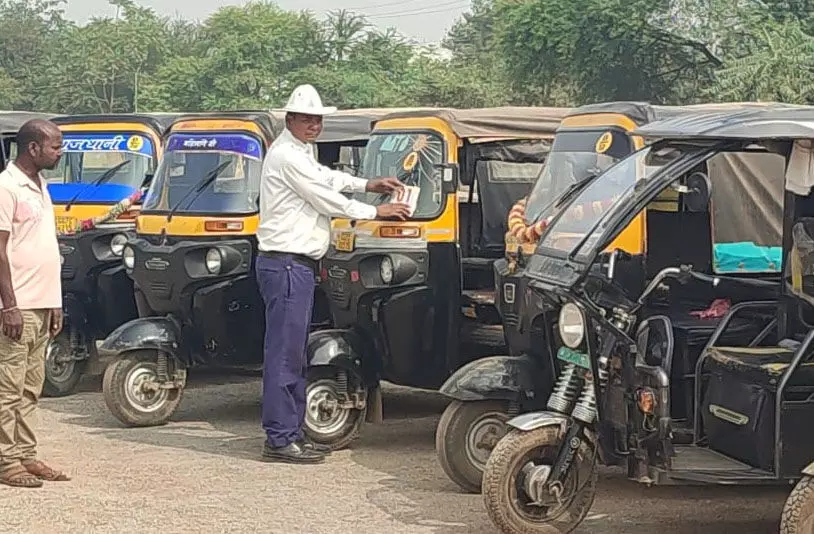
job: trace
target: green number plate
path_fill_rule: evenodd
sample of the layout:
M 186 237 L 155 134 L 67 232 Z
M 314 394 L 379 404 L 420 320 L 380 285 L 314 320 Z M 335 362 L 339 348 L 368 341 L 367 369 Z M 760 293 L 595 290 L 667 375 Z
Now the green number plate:
M 591 364 L 588 355 L 563 346 L 559 350 L 557 355 L 558 359 L 589 370 L 591 369 Z

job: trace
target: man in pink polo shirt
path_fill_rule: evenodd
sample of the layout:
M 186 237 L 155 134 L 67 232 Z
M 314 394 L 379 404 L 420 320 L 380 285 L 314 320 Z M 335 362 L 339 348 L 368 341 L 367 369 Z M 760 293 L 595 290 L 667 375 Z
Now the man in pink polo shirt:
M 62 328 L 61 265 L 53 208 L 41 170 L 55 168 L 61 156 L 62 135 L 56 125 L 48 121 L 32 120 L 23 125 L 17 136 L 18 156 L 0 176 L 0 314 L 2 329 L 0 336 L 0 483 L 11 486 L 28 488 L 41 487 L 44 481 L 67 481 L 68 477 L 37 459 L 37 442 L 32 426 L 32 420 L 43 385 L 45 353 L 49 340 L 58 334 Z

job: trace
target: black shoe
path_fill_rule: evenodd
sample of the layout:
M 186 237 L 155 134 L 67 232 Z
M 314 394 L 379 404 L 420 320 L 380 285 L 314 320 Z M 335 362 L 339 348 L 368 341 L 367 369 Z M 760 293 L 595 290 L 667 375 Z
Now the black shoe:
M 307 450 L 312 450 L 316 452 L 327 456 L 331 454 L 332 450 L 329 446 L 316 443 L 308 439 L 304 439 L 296 442 L 301 446 Z
M 264 444 L 262 455 L 263 461 L 299 464 L 316 464 L 324 462 L 325 455 L 314 450 L 303 447 L 301 444 L 295 442 L 283 447 L 272 447 L 267 443 Z

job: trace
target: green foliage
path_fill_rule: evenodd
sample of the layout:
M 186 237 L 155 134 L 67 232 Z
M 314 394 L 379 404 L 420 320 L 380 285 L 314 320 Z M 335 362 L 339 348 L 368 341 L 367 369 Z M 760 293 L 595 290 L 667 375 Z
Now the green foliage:
M 814 0 L 472 0 L 471 10 L 454 23 L 439 48 L 417 46 L 390 29 L 378 30 L 360 15 L 342 9 L 321 19 L 309 12 L 284 10 L 271 1 L 253 1 L 238 7 L 223 7 L 201 23 L 163 17 L 131 0 L 109 0 L 117 11 L 116 17 L 100 17 L 80 26 L 64 19 L 63 0 L 0 0 L 0 108 L 35 109 L 67 113 L 271 108 L 281 106 L 297 83 L 315 84 L 326 102 L 342 107 L 550 105 L 572 105 L 611 100 L 644 100 L 656 103 L 686 103 L 728 100 L 777 100 L 806 103 L 814 101 Z

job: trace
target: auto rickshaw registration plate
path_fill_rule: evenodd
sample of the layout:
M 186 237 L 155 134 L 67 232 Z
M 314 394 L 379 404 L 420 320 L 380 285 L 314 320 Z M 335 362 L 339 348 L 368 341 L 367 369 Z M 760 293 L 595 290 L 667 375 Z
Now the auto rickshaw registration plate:
M 575 351 L 567 347 L 561 347 L 558 352 L 557 357 L 561 360 L 586 369 L 591 369 L 590 359 L 587 354 Z
M 77 221 L 76 218 L 67 216 L 57 216 L 55 221 L 57 230 L 60 233 L 74 233 Z
M 346 232 L 340 232 L 337 236 L 336 242 L 335 246 L 336 250 L 344 252 L 352 252 L 354 248 L 355 234 L 353 231 L 348 231 Z

